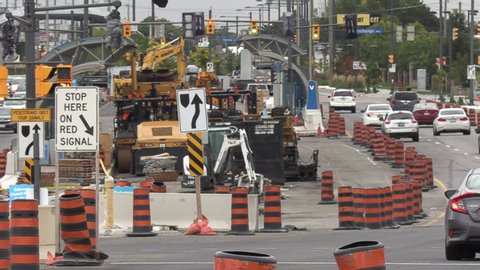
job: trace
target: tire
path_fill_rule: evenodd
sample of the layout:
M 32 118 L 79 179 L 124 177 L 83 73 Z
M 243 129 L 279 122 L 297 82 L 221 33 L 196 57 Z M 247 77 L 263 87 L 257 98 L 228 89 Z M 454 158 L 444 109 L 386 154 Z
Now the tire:
M 419 133 L 418 133 L 412 137 L 412 139 L 414 142 L 418 142 L 419 140 Z
M 461 247 L 459 246 L 454 246 L 450 245 L 452 246 L 445 246 L 445 255 L 447 260 L 461 260 L 463 251 Z
M 471 133 L 470 129 L 467 131 L 463 131 L 463 134 L 466 135 L 470 135 Z
M 467 259 L 475 259 L 476 254 L 475 251 L 469 249 L 465 249 L 462 254 L 462 258 Z
M 439 136 L 440 134 L 436 129 L 434 126 L 433 131 L 433 135 L 435 136 Z

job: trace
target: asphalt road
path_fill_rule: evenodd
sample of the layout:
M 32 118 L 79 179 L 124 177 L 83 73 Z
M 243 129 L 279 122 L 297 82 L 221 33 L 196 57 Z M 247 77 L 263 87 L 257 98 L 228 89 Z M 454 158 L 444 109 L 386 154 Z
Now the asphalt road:
M 443 213 L 446 203 L 443 193 L 446 188 L 455 188 L 471 167 L 476 167 L 480 158 L 477 143 L 477 135 L 445 134 L 438 137 L 433 136 L 432 127 L 421 127 L 420 141 L 415 143 L 408 139 L 404 139 L 406 146 L 415 146 L 419 152 L 433 158 L 435 179 L 439 188 L 423 194 L 423 207 L 428 216 L 417 224 L 409 226 L 404 226 L 397 230 L 382 229 L 376 230 L 339 231 L 334 229 L 338 226 L 337 205 L 317 205 L 320 198 L 320 182 L 289 182 L 284 187 L 287 199 L 282 202 L 283 225 L 291 225 L 307 230 L 278 234 L 257 234 L 253 236 L 228 236 L 221 233 L 216 236 L 183 236 L 182 232 L 173 231 L 163 232 L 158 236 L 150 238 L 102 237 L 98 242 L 102 250 L 111 257 L 100 267 L 81 267 L 85 269 L 186 269 L 193 270 L 213 269 L 214 254 L 218 251 L 233 250 L 253 251 L 273 255 L 278 261 L 278 269 L 289 270 L 337 269 L 333 254 L 335 249 L 358 240 L 375 240 L 386 244 L 387 269 L 479 269 L 480 260 L 449 262 L 444 257 L 444 242 Z M 390 185 L 391 176 L 401 173 L 399 169 L 394 169 L 382 162 L 374 161 L 365 148 L 353 145 L 349 137 L 332 140 L 318 137 L 302 137 L 300 143 L 301 159 L 307 161 L 313 149 L 320 149 L 320 164 L 319 173 L 324 170 L 333 170 L 335 186 L 350 185 L 357 187 L 378 187 Z M 358 97 L 358 112 L 369 103 L 383 103 L 389 94 L 383 93 Z M 104 131 L 111 129 L 111 118 L 113 107 L 107 103 L 102 114 L 102 127 Z M 360 119 L 360 113 L 355 114 L 345 113 L 347 128 L 352 135 L 353 121 Z M 7 145 L 14 134 L 0 135 L 0 146 Z M 326 103 L 326 93 L 322 93 L 321 102 Z M 54 269 L 72 269 L 67 267 Z

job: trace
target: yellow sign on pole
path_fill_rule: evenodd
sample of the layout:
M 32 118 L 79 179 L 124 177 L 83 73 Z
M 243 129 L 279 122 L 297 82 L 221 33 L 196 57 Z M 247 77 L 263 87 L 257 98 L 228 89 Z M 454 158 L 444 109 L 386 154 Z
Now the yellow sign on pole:
M 190 176 L 200 176 L 204 174 L 203 148 L 202 141 L 202 137 L 201 133 L 188 133 L 187 135 L 189 162 Z
M 16 122 L 50 122 L 51 120 L 51 110 L 48 108 L 40 108 L 38 109 L 12 109 L 11 112 L 11 121 Z
M 370 26 L 371 22 L 370 21 L 370 14 L 357 14 L 357 26 Z M 345 15 L 347 14 L 337 14 L 337 24 L 340 25 L 345 25 Z

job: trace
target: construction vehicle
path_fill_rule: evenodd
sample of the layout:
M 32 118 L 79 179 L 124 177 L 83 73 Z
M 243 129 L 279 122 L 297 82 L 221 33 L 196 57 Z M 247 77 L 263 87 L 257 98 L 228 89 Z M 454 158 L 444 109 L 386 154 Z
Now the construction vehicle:
M 114 124 L 114 140 L 115 150 L 114 155 L 119 173 L 132 173 L 138 175 L 143 175 L 142 165 L 139 159 L 143 156 L 154 155 L 166 152 L 179 157 L 176 167 L 178 171 L 182 172 L 182 158 L 187 152 L 185 135 L 179 132 L 175 94 L 176 90 L 184 87 L 184 82 L 186 67 L 184 53 L 184 38 L 178 38 L 163 45 L 158 45 L 144 55 L 141 70 L 137 71 L 135 57 L 131 57 L 131 78 L 120 78 L 114 79 L 115 83 L 114 103 L 117 109 Z M 176 73 L 168 70 L 154 70 L 157 64 L 171 57 L 175 57 L 177 64 Z

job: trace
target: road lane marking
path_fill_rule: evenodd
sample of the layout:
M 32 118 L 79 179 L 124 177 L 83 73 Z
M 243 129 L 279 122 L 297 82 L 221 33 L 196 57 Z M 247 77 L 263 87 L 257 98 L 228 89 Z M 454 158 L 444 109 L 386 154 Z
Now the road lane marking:
M 442 144 L 439 142 L 435 142 L 435 144 L 440 145 L 438 144 Z
M 464 155 L 468 156 L 470 154 L 468 153 L 464 153 Z
M 369 161 L 375 166 L 377 166 L 377 165 L 370 157 L 363 153 L 358 149 L 345 144 L 342 144 L 346 147 L 354 150 L 360 154 L 360 155 L 365 156 L 366 156 Z
M 439 214 L 431 220 L 425 224 L 421 225 L 421 226 L 425 227 L 430 226 L 434 224 L 439 220 L 445 217 L 445 213 L 443 212 Z M 444 192 L 448 189 L 446 185 L 439 179 L 434 176 L 434 181 Z M 446 202 L 448 201 L 446 200 L 445 200 Z
M 458 152 L 460 150 L 456 148 L 453 150 Z
M 450 148 L 452 146 L 448 145 L 444 145 L 448 148 Z
M 478 159 L 480 159 L 480 157 L 476 156 L 473 158 Z

